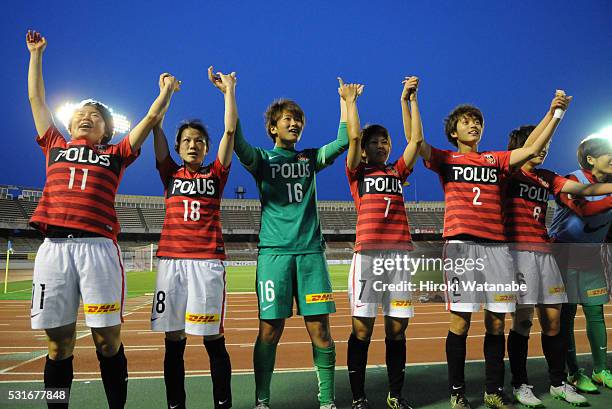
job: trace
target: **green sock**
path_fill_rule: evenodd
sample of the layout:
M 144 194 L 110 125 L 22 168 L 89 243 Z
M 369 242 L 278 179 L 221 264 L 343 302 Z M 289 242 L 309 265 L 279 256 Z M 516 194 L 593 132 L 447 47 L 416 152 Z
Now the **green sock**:
M 566 361 L 570 375 L 575 374 L 579 369 L 577 361 L 574 331 L 574 322 L 577 308 L 576 304 L 565 303 L 567 304 L 562 304 L 561 317 L 561 324 L 560 331 L 566 339 L 567 343 Z
M 582 305 L 586 320 L 586 330 L 591 349 L 594 371 L 599 372 L 607 368 L 607 334 L 603 311 L 603 305 Z
M 322 348 L 316 347 L 313 343 L 313 359 L 317 375 L 319 387 L 319 391 L 318 398 L 321 405 L 326 405 L 334 402 L 335 396 L 335 386 L 334 381 L 336 354 L 334 345 L 328 348 Z
M 260 341 L 258 337 L 255 344 L 253 357 L 256 391 L 256 399 L 258 403 L 263 402 L 269 405 L 270 399 L 270 385 L 275 363 L 277 344 L 268 344 Z

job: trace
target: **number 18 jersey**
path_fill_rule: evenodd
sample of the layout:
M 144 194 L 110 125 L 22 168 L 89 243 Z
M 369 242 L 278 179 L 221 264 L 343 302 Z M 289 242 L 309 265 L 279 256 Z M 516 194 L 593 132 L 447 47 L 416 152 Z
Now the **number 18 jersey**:
M 471 152 L 463 153 L 455 151 L 441 150 L 431 147 L 430 161 L 425 161 L 425 166 L 438 174 L 444 191 L 446 205 L 445 209 L 443 238 L 447 239 L 460 235 L 467 235 L 486 240 L 505 241 L 502 217 L 502 196 L 501 185 L 504 179 L 509 176 L 509 169 L 510 151 L 503 151 Z
M 178 166 L 169 155 L 163 162 L 156 164 L 165 189 L 165 216 L 157 253 L 157 257 L 196 259 L 225 259 L 225 251 L 221 225 L 220 208 L 222 195 L 229 173 L 229 167 L 225 168 L 220 162 L 218 158 L 210 165 L 201 167 L 198 171 L 192 172 L 184 166 Z

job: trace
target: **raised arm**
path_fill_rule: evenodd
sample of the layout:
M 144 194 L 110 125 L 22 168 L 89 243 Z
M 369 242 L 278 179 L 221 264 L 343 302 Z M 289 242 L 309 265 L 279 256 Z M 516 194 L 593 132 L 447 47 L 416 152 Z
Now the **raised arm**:
M 26 44 L 30 54 L 30 58 L 28 72 L 28 94 L 36 130 L 39 135 L 43 135 L 53 123 L 52 115 L 46 104 L 44 82 L 42 72 L 42 57 L 47 44 L 46 39 L 39 32 L 33 31 L 28 31 L 26 35 Z
M 222 165 L 227 168 L 231 163 L 234 147 L 234 139 L 236 131 L 236 124 L 238 116 L 237 109 L 235 92 L 236 82 L 236 73 L 233 72 L 228 75 L 218 72 L 214 75 L 212 65 L 208 69 L 208 76 L 210 81 L 223 93 L 225 102 L 225 108 L 224 123 L 225 129 L 218 148 L 218 158 Z
M 416 161 L 423 142 L 423 132 L 421 118 L 417 98 L 417 93 L 419 81 L 418 77 L 406 77 L 403 82 L 404 86 L 401 99 L 403 125 L 406 139 L 408 143 L 404 151 L 403 156 L 404 161 L 409 169 L 413 168 Z
M 363 91 L 363 85 L 357 84 L 344 84 L 343 80 L 338 76 L 339 86 L 338 92 L 346 108 L 346 116 L 348 139 L 347 167 L 351 170 L 357 168 L 361 161 L 361 132 L 360 123 L 356 101 Z
M 180 89 L 180 81 L 168 73 L 162 73 L 159 80 L 160 86 L 160 93 L 151 106 L 147 114 L 131 131 L 129 135 L 129 141 L 133 150 L 138 150 L 144 142 L 154 126 L 160 122 L 168 108 L 172 95 Z
M 552 119 L 556 109 L 560 109 L 564 110 L 567 109 L 567 104 L 565 98 L 565 94 L 562 90 L 557 90 L 554 98 L 551 104 L 550 108 L 542 119 L 534 129 L 529 136 L 523 145 L 523 147 L 527 147 L 532 145 L 536 141 L 538 137 L 547 126 Z
M 553 116 L 544 129 L 537 137 L 532 145 L 513 150 L 510 156 L 510 162 L 509 164 L 511 168 L 519 168 L 525 163 L 539 154 L 547 145 L 551 139 L 561 119 L 561 115 L 553 115 Z M 559 93 L 559 98 L 562 98 L 565 102 L 563 111 L 566 110 L 572 97 L 561 96 Z

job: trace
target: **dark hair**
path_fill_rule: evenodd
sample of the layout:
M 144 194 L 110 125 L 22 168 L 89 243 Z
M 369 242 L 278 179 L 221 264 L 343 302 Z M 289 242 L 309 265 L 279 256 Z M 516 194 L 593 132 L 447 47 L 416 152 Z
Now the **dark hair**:
M 587 162 L 587 155 L 596 158 L 602 155 L 609 153 L 612 151 L 611 141 L 607 138 L 602 136 L 591 136 L 593 137 L 588 137 L 581 142 L 577 150 L 577 158 L 581 168 L 590 170 L 594 167 Z
M 370 139 L 378 135 L 386 137 L 390 141 L 389 133 L 387 129 L 381 125 L 377 124 L 368 124 L 362 129 L 361 142 L 361 147 L 363 151 Z
M 458 145 L 457 139 L 450 135 L 457 130 L 457 123 L 461 117 L 466 116 L 479 120 L 484 127 L 484 121 L 482 112 L 476 107 L 472 105 L 468 104 L 463 104 L 458 106 L 445 118 L 444 123 L 445 129 L 445 133 L 449 142 L 455 146 L 459 146 Z
M 203 122 L 197 119 L 193 119 L 182 121 L 178 126 L 175 138 L 175 144 L 174 148 L 177 153 L 179 153 L 180 140 L 182 133 L 185 129 L 190 128 L 194 129 L 200 132 L 202 135 L 206 145 L 206 150 L 209 151 L 210 147 L 210 140 L 208 132 Z
M 305 116 L 303 111 L 299 105 L 295 101 L 287 99 L 277 99 L 270 104 L 264 113 L 265 125 L 267 134 L 275 141 L 276 137 L 271 132 L 271 127 L 276 125 L 281 116 L 284 111 L 291 113 L 293 115 L 305 125 Z
M 532 125 L 524 125 L 511 131 L 509 135 L 508 150 L 512 150 L 517 149 L 523 147 L 530 134 L 532 133 L 536 126 Z
M 102 102 L 91 99 L 86 99 L 79 103 L 76 109 L 82 108 L 86 106 L 91 106 L 98 110 L 102 117 L 105 123 L 105 132 L 101 141 L 102 144 L 108 144 L 111 140 L 114 134 L 114 122 L 112 114 L 109 108 L 104 104 Z M 69 128 L 72 121 L 72 115 L 69 122 Z

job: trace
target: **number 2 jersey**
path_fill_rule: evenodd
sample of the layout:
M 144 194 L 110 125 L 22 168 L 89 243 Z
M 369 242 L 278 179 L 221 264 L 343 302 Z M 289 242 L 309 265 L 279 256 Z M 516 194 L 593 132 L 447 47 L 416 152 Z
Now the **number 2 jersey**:
M 403 183 L 411 172 L 407 167 L 402 155 L 398 161 L 390 165 L 374 166 L 362 162 L 355 169 L 351 170 L 347 166 L 346 171 L 357 212 L 355 252 L 366 250 L 409 250 L 413 249 L 403 195 Z
M 316 202 L 316 173 L 333 163 L 334 159 L 347 149 L 348 143 L 346 123 L 342 122 L 339 127 L 337 139 L 321 147 L 299 151 L 277 147 L 269 150 L 251 146 L 243 136 L 240 124 L 238 122 L 235 144 L 235 151 L 242 164 L 254 177 L 259 191 L 261 206 L 261 225 L 259 235 L 259 254 L 302 254 L 323 252 L 325 248 Z
M 138 157 L 139 151 L 133 151 L 127 136 L 116 145 L 94 145 L 84 139 L 67 141 L 55 127 L 51 126 L 42 136 L 38 136 L 36 140 L 41 147 L 46 158 L 46 180 L 42 197 L 29 223 L 44 234 L 49 225 L 91 232 L 115 240 L 120 230 L 114 206 L 117 189 L 126 167 Z
M 462 152 L 442 150 L 431 147 L 430 161 L 425 161 L 425 166 L 438 174 L 444 191 L 446 205 L 445 209 L 443 238 L 448 239 L 461 235 L 466 235 L 485 240 L 501 241 L 505 240 L 502 216 L 502 195 L 501 186 L 503 179 L 509 175 L 510 151 Z
M 201 167 L 198 171 L 192 172 L 184 166 L 178 166 L 169 155 L 163 162 L 156 164 L 165 190 L 165 216 L 157 253 L 158 257 L 197 259 L 225 259 L 225 251 L 220 216 L 220 205 L 223 192 L 229 173 L 229 167 L 224 167 L 217 157 L 211 165 Z

